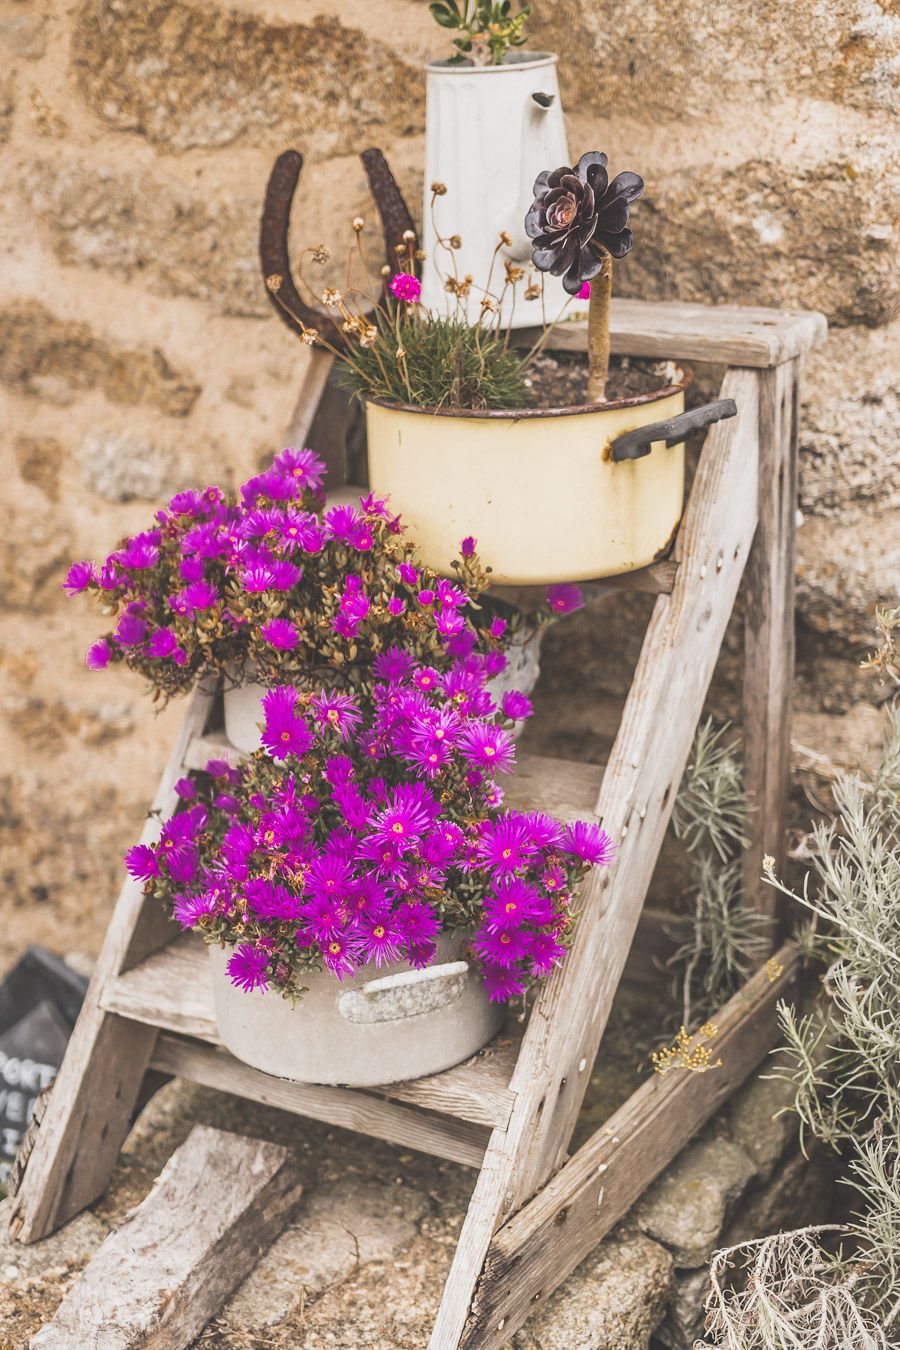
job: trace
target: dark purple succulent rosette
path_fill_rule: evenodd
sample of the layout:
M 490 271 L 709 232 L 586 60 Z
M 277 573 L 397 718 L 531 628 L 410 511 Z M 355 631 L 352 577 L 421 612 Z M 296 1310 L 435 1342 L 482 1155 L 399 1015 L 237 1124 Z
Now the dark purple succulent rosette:
M 563 286 L 570 295 L 577 295 L 585 281 L 590 281 L 600 273 L 606 253 L 617 259 L 625 256 L 633 246 L 633 235 L 628 225 L 630 203 L 640 197 L 644 186 L 642 178 L 633 172 L 623 171 L 610 181 L 607 170 L 608 156 L 601 152 L 589 152 L 581 156 L 575 168 L 565 166 L 539 174 L 534 185 L 534 201 L 525 219 L 525 230 L 532 242 L 534 264 L 538 269 L 563 278 Z

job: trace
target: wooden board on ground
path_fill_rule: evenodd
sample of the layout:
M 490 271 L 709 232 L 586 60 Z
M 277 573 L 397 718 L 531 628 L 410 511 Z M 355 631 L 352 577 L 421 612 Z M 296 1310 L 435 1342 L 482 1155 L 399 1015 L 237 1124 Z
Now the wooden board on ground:
M 171 1157 L 148 1195 L 122 1227 L 105 1239 L 53 1318 L 31 1339 L 30 1350 L 151 1350 L 184 1350 L 250 1271 L 290 1219 L 302 1194 L 294 1163 L 285 1147 L 196 1125 L 186 1141 Z

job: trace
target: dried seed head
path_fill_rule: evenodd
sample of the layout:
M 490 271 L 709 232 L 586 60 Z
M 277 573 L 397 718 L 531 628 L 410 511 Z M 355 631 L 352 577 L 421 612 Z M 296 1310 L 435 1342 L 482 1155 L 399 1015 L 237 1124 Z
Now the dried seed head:
M 329 287 L 323 290 L 321 298 L 326 307 L 332 308 L 340 304 L 343 298 L 341 294 L 337 289 Z
M 524 298 L 527 300 L 534 300 L 539 298 L 541 294 L 541 287 L 532 281 L 526 288 L 524 292 Z
M 416 238 L 415 231 L 408 229 L 403 232 L 402 239 L 407 242 L 415 242 Z
M 434 196 L 444 196 L 447 192 L 447 185 L 440 181 L 434 181 L 431 185 L 431 191 Z
M 504 265 L 506 276 L 510 283 L 515 284 L 522 280 L 525 276 L 525 269 L 512 263 L 507 260 Z
M 267 289 L 274 294 L 278 292 L 283 284 L 283 277 L 279 274 L 273 274 L 266 277 L 265 282 Z
M 360 334 L 359 340 L 362 347 L 370 347 L 374 342 L 377 336 L 377 328 L 371 325 L 367 325 Z
M 352 222 L 352 228 L 358 235 L 364 228 L 365 223 L 362 217 L 356 216 Z
M 384 265 L 380 270 L 381 277 L 387 277 L 391 275 L 392 269 L 388 265 Z
M 462 242 L 461 237 L 456 233 L 449 238 L 449 246 L 453 249 L 460 249 Z
M 313 261 L 319 264 L 323 264 L 330 260 L 331 254 L 330 250 L 326 244 L 320 244 L 311 249 L 311 254 Z
M 507 247 L 511 246 L 512 242 L 512 238 L 506 230 L 500 232 L 499 237 L 500 244 Z
M 311 328 L 305 328 L 301 335 L 301 339 L 307 346 L 313 346 L 318 341 L 319 335 L 318 330 Z
M 406 355 L 406 350 L 402 347 L 398 347 L 396 352 L 396 356 L 398 361 L 405 359 Z

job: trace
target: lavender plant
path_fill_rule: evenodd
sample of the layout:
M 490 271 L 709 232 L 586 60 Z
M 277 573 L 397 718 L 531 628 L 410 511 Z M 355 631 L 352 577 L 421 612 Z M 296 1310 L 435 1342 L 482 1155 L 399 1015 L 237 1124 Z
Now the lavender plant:
M 766 920 L 743 902 L 741 865 L 735 857 L 746 842 L 748 807 L 736 742 L 726 740 L 726 728 L 716 729 L 709 718 L 698 729 L 672 812 L 672 829 L 692 856 L 697 884 L 689 933 L 670 958 L 683 1025 L 690 1032 L 717 1010 L 743 984 L 767 951 Z
M 836 1149 L 847 1162 L 846 1184 L 856 1191 L 861 1206 L 854 1222 L 840 1229 L 808 1229 L 778 1235 L 717 1254 L 712 1269 L 713 1286 L 708 1305 L 709 1350 L 768 1350 L 815 1345 L 879 1349 L 896 1345 L 900 1316 L 900 705 L 892 706 L 879 771 L 870 785 L 855 777 L 841 777 L 834 786 L 835 821 L 814 829 L 815 893 L 790 891 L 769 871 L 769 880 L 778 890 L 814 913 L 816 925 L 806 939 L 827 966 L 822 981 L 824 999 L 816 1010 L 801 1016 L 787 1003 L 779 1007 L 786 1078 L 793 1084 L 802 1140 L 811 1135 Z M 735 1283 L 728 1271 L 737 1264 L 745 1277 Z M 835 1233 L 843 1242 L 836 1251 L 831 1240 Z
M 593 823 L 561 824 L 545 814 L 503 811 L 498 776 L 510 772 L 516 756 L 510 727 L 531 710 L 526 697 L 511 690 L 498 714 L 486 690 L 485 661 L 473 655 L 457 658 L 444 675 L 395 646 L 375 658 L 372 694 L 366 701 L 325 689 L 310 694 L 280 685 L 265 695 L 263 747 L 237 770 L 218 760 L 176 786 L 184 808 L 163 825 L 158 844 L 135 846 L 125 858 L 129 871 L 187 927 L 235 948 L 227 969 L 234 984 L 247 991 L 275 987 L 290 998 L 302 993 L 304 972 L 325 968 L 342 979 L 367 962 L 387 963 L 403 959 L 420 968 L 433 960 L 440 931 L 469 930 L 471 952 L 483 969 L 490 999 L 507 1002 L 561 963 L 574 918 L 573 891 L 588 865 L 607 865 L 613 854 L 610 838 Z

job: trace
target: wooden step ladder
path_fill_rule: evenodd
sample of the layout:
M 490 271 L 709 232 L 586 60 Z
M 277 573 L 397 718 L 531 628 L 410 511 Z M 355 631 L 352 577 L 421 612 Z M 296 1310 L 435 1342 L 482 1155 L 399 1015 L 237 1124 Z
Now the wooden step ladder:
M 612 317 L 613 352 L 725 365 L 721 396 L 735 399 L 738 415 L 710 429 L 670 560 L 598 586 L 652 591 L 657 597 L 607 766 L 524 757 L 508 796 L 515 806 L 539 807 L 568 818 L 595 815 L 620 847 L 614 868 L 589 875 L 581 894 L 582 914 L 565 964 L 542 986 L 520 1040 L 506 1035 L 464 1065 L 422 1080 L 367 1091 L 293 1084 L 235 1061 L 219 1044 L 202 943 L 193 935 L 176 936 L 175 925 L 129 879 L 119 896 L 81 1015 L 43 1115 L 12 1206 L 12 1230 L 24 1243 L 43 1238 L 97 1198 L 107 1185 L 148 1071 L 154 1069 L 473 1167 L 476 1181 L 431 1337 L 430 1350 L 499 1348 L 616 1222 L 772 1047 L 776 1005 L 797 976 L 797 957 L 790 944 L 780 949 L 715 1018 L 720 1069 L 703 1075 L 677 1070 L 647 1082 L 569 1159 L 567 1153 L 590 1074 L 641 916 L 645 898 L 739 584 L 745 585 L 744 763 L 753 812 L 745 863 L 746 895 L 775 919 L 774 893 L 760 884 L 763 854 L 782 860 L 793 657 L 793 594 L 798 386 L 803 353 L 824 340 L 825 320 L 816 314 L 615 300 Z M 224 738 L 219 694 L 201 689 L 193 696 L 142 837 L 148 843 L 177 804 L 174 782 L 212 757 L 238 758 Z M 313 445 L 328 458 L 333 482 L 343 482 L 353 464 L 326 353 L 313 352 L 288 440 Z M 553 340 L 557 348 L 585 349 L 584 324 L 563 324 Z

